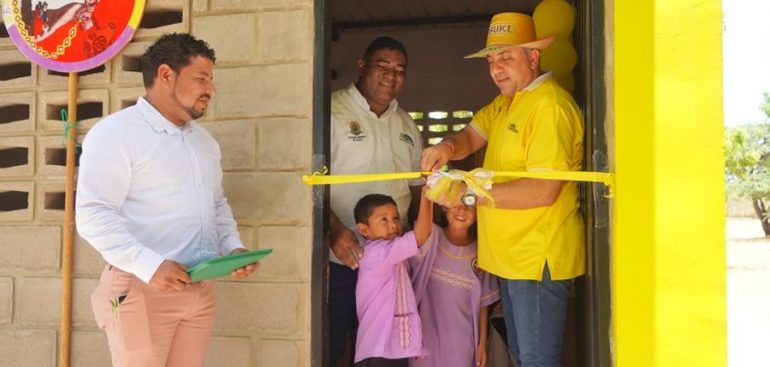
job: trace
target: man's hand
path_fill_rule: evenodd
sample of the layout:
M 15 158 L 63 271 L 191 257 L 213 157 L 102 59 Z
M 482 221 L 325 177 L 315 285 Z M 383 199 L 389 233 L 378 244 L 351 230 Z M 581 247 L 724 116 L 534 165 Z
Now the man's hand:
M 450 159 L 452 155 L 452 149 L 449 143 L 440 143 L 435 145 L 425 148 L 422 153 L 421 163 L 422 171 L 426 172 L 429 171 L 436 171 L 445 165 Z
M 336 230 L 330 232 L 331 248 L 337 258 L 345 265 L 354 270 L 358 268 L 359 264 L 358 261 L 363 255 L 363 249 L 360 245 L 354 233 L 348 228 L 340 225 Z
M 171 260 L 164 260 L 156 270 L 150 281 L 150 285 L 163 291 L 182 290 L 191 284 L 191 279 L 186 270 L 186 266 Z
M 259 262 L 254 262 L 256 263 L 249 264 L 243 267 L 236 269 L 231 273 L 231 277 L 236 279 L 240 279 L 245 278 L 252 274 L 259 266 Z M 248 252 L 248 250 L 244 248 L 237 248 L 230 253 L 235 254 L 241 253 Z

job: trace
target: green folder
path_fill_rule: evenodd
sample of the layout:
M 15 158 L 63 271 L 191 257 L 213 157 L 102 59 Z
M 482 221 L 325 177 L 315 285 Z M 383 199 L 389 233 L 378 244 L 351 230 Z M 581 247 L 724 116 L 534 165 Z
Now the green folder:
M 187 270 L 193 282 L 229 275 L 234 270 L 247 265 L 258 261 L 272 252 L 272 249 L 262 249 L 251 251 L 214 258 L 197 264 Z

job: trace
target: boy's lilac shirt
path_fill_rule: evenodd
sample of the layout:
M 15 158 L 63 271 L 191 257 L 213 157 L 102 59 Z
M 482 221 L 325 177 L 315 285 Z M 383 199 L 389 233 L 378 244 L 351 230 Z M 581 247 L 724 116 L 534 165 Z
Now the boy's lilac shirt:
M 356 343 L 355 363 L 370 357 L 394 359 L 422 356 L 426 354 L 423 349 L 421 324 L 406 260 L 417 254 L 418 248 L 414 234 L 411 230 L 402 236 L 390 241 L 384 240 L 365 241 L 364 256 L 359 261 L 359 271 L 356 289 L 356 300 L 359 323 Z

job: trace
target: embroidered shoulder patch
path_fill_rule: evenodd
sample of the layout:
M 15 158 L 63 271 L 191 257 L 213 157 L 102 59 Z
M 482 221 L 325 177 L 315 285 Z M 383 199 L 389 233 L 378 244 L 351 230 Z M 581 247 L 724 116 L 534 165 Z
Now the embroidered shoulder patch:
M 353 141 L 358 142 L 363 141 L 366 137 L 366 133 L 362 129 L 361 124 L 357 121 L 349 121 L 349 133 L 348 138 Z

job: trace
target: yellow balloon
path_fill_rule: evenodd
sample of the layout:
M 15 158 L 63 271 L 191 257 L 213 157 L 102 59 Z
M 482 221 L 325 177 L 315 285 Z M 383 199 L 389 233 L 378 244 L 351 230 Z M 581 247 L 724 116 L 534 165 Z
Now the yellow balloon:
M 544 0 L 534 9 L 533 18 L 537 37 L 541 38 L 555 34 L 557 38 L 566 39 L 570 38 L 575 24 L 575 10 L 566 0 Z
M 571 73 L 577 62 L 577 54 L 573 45 L 565 39 L 556 39 L 549 47 L 541 51 L 540 62 L 541 69 L 545 71 L 550 71 L 557 77 L 565 76 Z
M 557 83 L 570 93 L 573 93 L 575 88 L 575 78 L 574 76 L 571 72 L 570 74 L 560 77 L 557 78 Z

